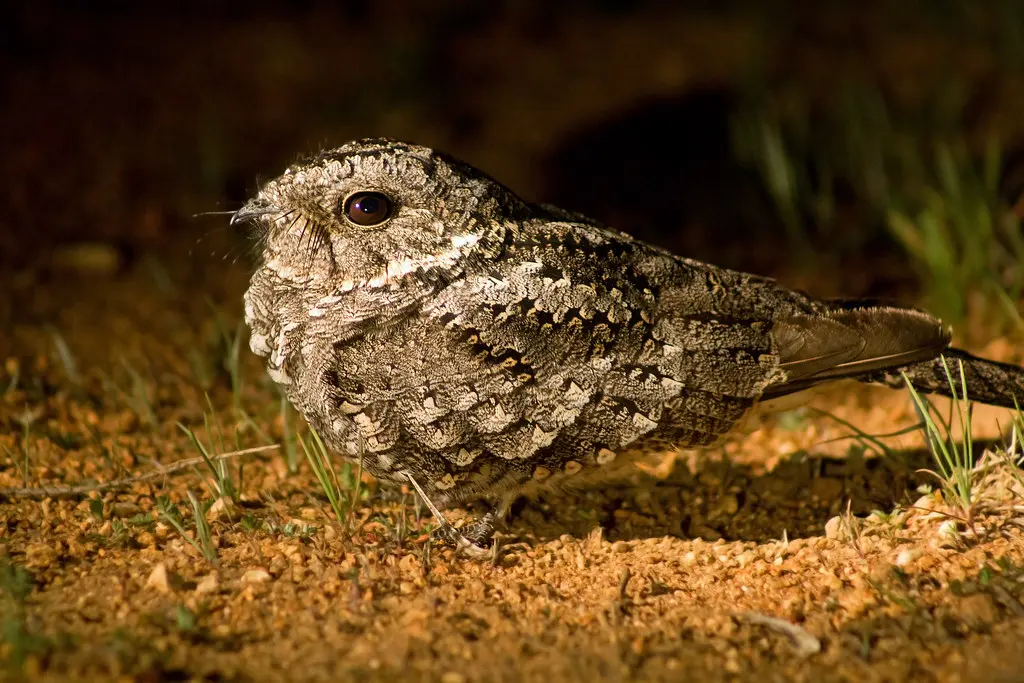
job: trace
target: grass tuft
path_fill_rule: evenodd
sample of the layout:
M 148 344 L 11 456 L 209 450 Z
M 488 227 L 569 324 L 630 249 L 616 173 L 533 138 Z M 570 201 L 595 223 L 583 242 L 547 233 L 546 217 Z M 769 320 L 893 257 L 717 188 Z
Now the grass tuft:
M 215 451 L 222 454 L 228 452 L 224 440 L 223 428 L 211 403 L 209 413 L 204 412 L 204 429 L 206 437 L 205 442 L 190 428 L 179 422 L 178 427 L 186 435 L 205 463 L 212 477 L 212 487 L 207 483 L 211 495 L 215 498 L 225 497 L 236 501 L 243 483 L 243 461 L 239 460 L 237 475 L 238 479 L 237 483 L 233 480 L 228 461 L 210 454 Z M 236 450 L 242 450 L 238 428 L 234 433 Z
M 215 568 L 219 565 L 216 548 L 205 514 L 211 504 L 200 501 L 192 491 L 188 489 L 187 493 L 192 509 L 195 528 L 195 534 L 190 534 L 185 525 L 184 519 L 177 507 L 167 496 L 159 496 L 156 500 L 156 507 L 159 515 L 165 520 Z
M 951 412 L 959 423 L 959 439 L 954 438 L 954 428 L 953 417 L 944 420 L 934 405 L 920 394 L 903 374 L 918 413 L 923 423 L 923 428 L 928 446 L 938 470 L 924 470 L 937 478 L 941 485 L 946 499 L 961 509 L 968 524 L 972 524 L 974 516 L 973 493 L 975 482 L 976 466 L 972 435 L 971 418 L 972 413 L 962 361 L 959 362 L 960 376 L 959 390 L 950 372 L 947 360 L 943 355 L 942 362 L 951 392 Z
M 198 544 L 198 548 L 206 560 L 215 567 L 219 565 L 216 548 L 212 536 L 210 528 L 205 515 L 211 504 L 201 502 L 192 491 L 188 489 L 187 494 L 192 508 L 196 531 L 196 537 Z
M 361 480 L 361 466 L 356 471 L 349 462 L 342 463 L 340 476 L 333 463 L 333 459 L 317 431 L 311 427 L 308 438 L 299 437 L 299 443 L 339 523 L 346 528 L 351 526 L 352 511 L 363 496 Z
M 26 406 L 22 413 L 15 416 L 15 421 L 21 426 L 21 436 L 19 444 L 20 454 L 12 451 L 5 444 L 0 446 L 9 458 L 21 475 L 22 485 L 27 487 L 30 479 L 30 472 L 32 460 L 35 450 L 32 435 L 32 426 L 42 415 L 41 409 L 31 410 Z
M 1015 410 L 1010 432 L 1010 441 L 1006 448 L 1001 452 L 1006 466 L 1018 488 L 1018 495 L 1024 498 L 1024 476 L 1022 476 L 1021 469 L 1024 465 L 1024 416 L 1015 396 L 1014 400 Z

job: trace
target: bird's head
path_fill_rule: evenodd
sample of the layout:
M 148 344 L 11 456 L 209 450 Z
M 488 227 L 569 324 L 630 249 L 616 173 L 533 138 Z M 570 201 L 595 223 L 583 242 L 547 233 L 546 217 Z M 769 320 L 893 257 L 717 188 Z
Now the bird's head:
M 466 260 L 496 256 L 508 229 L 514 229 L 514 220 L 528 210 L 525 204 L 503 186 L 470 166 L 424 147 L 383 139 L 366 139 L 328 150 L 295 164 L 278 177 L 264 184 L 256 195 L 232 216 L 232 223 L 251 221 L 261 238 L 263 267 L 271 269 L 280 279 L 300 286 L 328 282 L 341 293 L 356 290 L 396 289 L 409 280 L 426 281 L 445 280 L 464 268 Z

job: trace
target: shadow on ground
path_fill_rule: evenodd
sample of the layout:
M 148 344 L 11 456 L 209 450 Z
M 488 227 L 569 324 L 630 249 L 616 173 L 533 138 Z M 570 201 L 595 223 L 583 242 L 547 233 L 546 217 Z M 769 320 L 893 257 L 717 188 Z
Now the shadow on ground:
M 600 526 L 609 540 L 633 540 L 668 536 L 763 543 L 787 537 L 791 539 L 821 536 L 828 520 L 848 510 L 857 517 L 879 510 L 888 515 L 896 505 L 910 506 L 921 494 L 917 489 L 923 485 L 935 486 L 936 480 L 925 471 L 936 467 L 931 454 L 925 450 L 894 451 L 887 457 L 863 457 L 855 450 L 843 458 L 797 452 L 768 471 L 762 466 L 738 463 L 712 454 L 704 455 L 693 471 L 679 462 L 664 481 L 643 474 L 630 482 L 588 490 L 545 495 L 534 501 L 521 501 L 514 508 L 509 533 L 514 539 L 544 541 L 567 533 L 582 538 Z

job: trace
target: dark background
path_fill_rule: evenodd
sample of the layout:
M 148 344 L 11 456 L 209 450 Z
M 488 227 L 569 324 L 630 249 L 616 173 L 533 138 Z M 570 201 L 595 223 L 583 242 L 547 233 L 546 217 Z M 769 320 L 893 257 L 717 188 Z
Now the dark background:
M 906 0 L 855 2 L 604 2 L 288 3 L 250 2 L 27 4 L 0 13 L 0 70 L 4 105 L 0 118 L 0 259 L 9 292 L 0 323 L 22 318 L 24 298 L 41 288 L 84 297 L 97 277 L 120 277 L 147 262 L 221 302 L 240 299 L 246 267 L 246 238 L 228 229 L 224 216 L 192 217 L 198 212 L 235 209 L 257 186 L 303 154 L 357 137 L 387 135 L 435 146 L 474 163 L 526 197 L 563 204 L 693 257 L 788 278 L 821 294 L 913 296 L 917 277 L 886 227 L 885 201 L 873 196 L 855 157 L 898 136 L 911 140 L 927 170 L 933 144 L 955 139 L 969 161 L 980 157 L 988 140 L 998 139 L 1000 200 L 1014 202 L 1024 184 L 1019 155 L 1024 136 L 1024 10 L 1016 0 L 968 3 Z M 805 184 L 789 213 L 780 210 L 760 164 L 770 159 L 764 148 L 744 152 L 738 129 L 757 130 L 767 122 L 787 145 L 787 161 Z M 81 244 L 117 255 L 111 273 L 101 267 L 70 273 L 82 254 L 62 251 Z M 829 190 L 827 220 L 814 209 L 822 188 Z M 237 280 L 219 278 L 224 269 L 244 274 Z

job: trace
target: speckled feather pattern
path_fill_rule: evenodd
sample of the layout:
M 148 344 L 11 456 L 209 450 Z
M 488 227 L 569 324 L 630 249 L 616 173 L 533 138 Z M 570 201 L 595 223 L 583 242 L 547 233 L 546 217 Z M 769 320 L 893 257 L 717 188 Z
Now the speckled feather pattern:
M 480 498 L 506 502 L 525 489 L 608 466 L 624 452 L 710 445 L 727 433 L 763 395 L 786 394 L 825 378 L 874 373 L 884 382 L 892 366 L 929 361 L 948 344 L 948 335 L 934 318 L 916 311 L 816 301 L 761 277 L 726 270 L 679 257 L 557 208 L 530 204 L 479 171 L 427 148 L 388 140 L 362 140 L 314 156 L 267 183 L 238 215 L 253 218 L 262 236 L 263 257 L 244 299 L 252 351 L 266 358 L 269 373 L 329 446 L 383 480 L 402 482 L 412 473 L 439 506 Z M 381 192 L 393 201 L 393 215 L 379 226 L 358 226 L 340 214 L 345 198 L 358 191 Z

